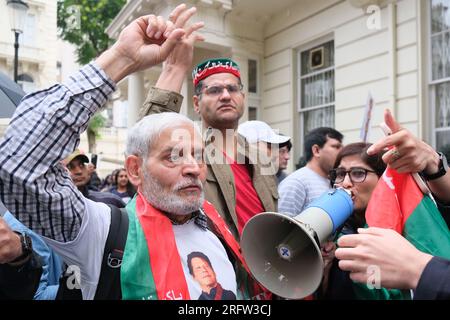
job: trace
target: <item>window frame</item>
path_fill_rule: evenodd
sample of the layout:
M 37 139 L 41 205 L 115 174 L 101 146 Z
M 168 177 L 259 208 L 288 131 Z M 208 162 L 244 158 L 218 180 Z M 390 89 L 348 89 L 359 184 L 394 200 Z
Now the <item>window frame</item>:
M 302 65 L 301 57 L 303 52 L 310 50 L 317 46 L 324 45 L 329 42 L 333 41 L 333 54 L 335 55 L 336 51 L 335 42 L 335 38 L 333 33 L 309 42 L 302 46 L 297 47 L 294 54 L 296 62 L 296 77 L 295 75 L 297 93 L 296 98 L 297 124 L 298 128 L 296 137 L 298 137 L 296 145 L 296 161 L 304 155 L 304 147 L 303 149 L 304 141 L 304 115 L 308 112 L 332 106 L 334 107 L 334 113 L 336 110 L 336 87 L 334 84 L 334 96 L 335 98 L 333 103 L 328 103 L 311 107 L 302 108 L 302 80 L 316 74 L 321 74 L 333 70 L 335 78 L 336 64 L 334 60 L 333 66 L 310 73 L 304 76 L 301 71 Z M 332 126 L 335 127 L 335 122 Z
M 439 132 L 450 132 L 450 124 L 445 127 L 437 127 L 437 123 L 436 118 L 437 114 L 436 103 L 436 96 L 437 86 L 444 83 L 450 83 L 450 76 L 441 78 L 439 79 L 433 80 L 433 50 L 432 46 L 433 42 L 433 36 L 440 36 L 446 33 L 450 33 L 450 28 L 446 30 L 437 32 L 434 35 L 432 32 L 432 24 L 433 20 L 432 13 L 432 0 L 426 5 L 426 11 L 428 19 L 426 24 L 427 42 L 427 49 L 429 58 L 427 62 L 428 71 L 427 73 L 428 77 L 427 81 L 428 91 L 428 100 L 430 108 L 430 117 L 428 121 L 430 128 L 431 133 L 430 136 L 431 144 L 436 150 L 438 147 L 437 143 L 438 141 L 437 136 Z

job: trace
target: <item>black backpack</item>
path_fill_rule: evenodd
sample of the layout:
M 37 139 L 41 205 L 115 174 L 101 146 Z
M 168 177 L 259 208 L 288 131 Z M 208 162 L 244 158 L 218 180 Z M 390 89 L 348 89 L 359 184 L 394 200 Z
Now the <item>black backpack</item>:
M 129 222 L 127 213 L 125 208 L 120 209 L 117 207 L 110 205 L 111 211 L 111 222 L 105 246 L 100 275 L 94 300 L 120 300 L 122 296 L 121 293 L 120 272 L 128 231 Z M 68 287 L 69 279 L 73 275 L 65 271 L 59 282 L 60 283 L 57 295 L 55 300 L 82 300 L 81 289 L 71 289 Z

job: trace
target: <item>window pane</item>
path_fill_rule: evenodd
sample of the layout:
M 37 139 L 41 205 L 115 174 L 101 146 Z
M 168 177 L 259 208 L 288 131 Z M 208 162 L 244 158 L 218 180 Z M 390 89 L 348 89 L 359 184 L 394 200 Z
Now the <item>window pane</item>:
M 248 83 L 249 87 L 248 91 L 252 93 L 257 93 L 257 61 L 255 60 L 248 60 Z
M 326 104 L 334 102 L 334 69 L 326 72 L 302 79 L 301 83 L 302 89 L 302 99 L 301 108 L 307 108 Z
M 432 29 L 432 33 L 436 33 L 450 29 L 450 14 L 449 10 L 450 4 L 450 0 L 432 0 L 431 5 L 431 17 Z
M 443 60 L 442 58 L 443 54 L 442 45 L 442 35 L 439 35 L 432 38 L 432 79 L 435 80 L 443 78 L 444 71 L 443 68 Z
M 28 14 L 26 18 L 23 33 L 19 38 L 19 45 L 35 46 L 36 44 L 36 28 L 37 30 L 36 21 L 36 16 L 32 14 Z
M 435 123 L 437 128 L 444 127 L 450 127 L 450 82 L 442 83 L 443 84 L 436 85 L 435 96 L 436 116 Z
M 450 32 L 446 32 L 443 36 L 444 40 L 444 43 L 442 47 L 443 49 L 443 63 L 444 77 L 450 77 Z
M 436 150 L 441 151 L 445 153 L 446 151 L 447 153 L 450 148 L 450 130 L 445 130 L 447 131 L 443 131 L 437 132 L 436 139 Z
M 320 127 L 334 127 L 334 106 L 328 107 L 312 111 L 305 112 L 303 113 L 304 117 L 304 121 L 303 126 L 304 130 L 304 134 L 306 134 L 313 129 Z
M 255 107 L 249 107 L 248 112 L 248 118 L 249 122 L 251 120 L 257 120 L 257 108 Z
M 444 32 L 446 33 L 439 34 L 431 38 L 432 46 L 432 79 L 436 80 L 448 77 L 450 77 L 450 32 Z

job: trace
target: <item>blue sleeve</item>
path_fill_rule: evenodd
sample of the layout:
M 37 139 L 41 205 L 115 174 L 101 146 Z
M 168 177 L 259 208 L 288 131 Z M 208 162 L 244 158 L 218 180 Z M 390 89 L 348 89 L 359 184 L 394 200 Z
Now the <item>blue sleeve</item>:
M 414 298 L 416 300 L 450 300 L 450 261 L 439 257 L 433 257 L 427 265 L 424 270 L 422 274 L 417 287 L 415 291 Z
M 42 273 L 39 284 L 34 297 L 35 300 L 54 300 L 56 296 L 59 285 L 59 280 L 62 270 L 62 261 L 56 253 L 48 247 L 41 237 L 26 227 L 8 212 L 7 211 L 3 217 L 12 230 L 20 232 L 24 232 L 28 234 L 32 240 L 33 251 L 40 257 L 42 266 Z

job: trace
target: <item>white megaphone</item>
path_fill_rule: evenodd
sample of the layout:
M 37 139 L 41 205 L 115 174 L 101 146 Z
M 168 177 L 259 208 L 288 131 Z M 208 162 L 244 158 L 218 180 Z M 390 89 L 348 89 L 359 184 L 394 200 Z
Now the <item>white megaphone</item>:
M 322 243 L 328 239 L 347 219 L 353 211 L 353 203 L 350 196 L 350 192 L 343 189 L 333 189 L 312 202 L 303 212 L 293 218 L 279 213 L 267 212 L 255 215 L 248 221 L 243 230 L 241 238 L 241 246 L 244 257 L 254 277 L 266 288 L 280 297 L 291 299 L 301 299 L 315 292 L 321 283 L 323 272 L 323 261 L 320 248 Z

